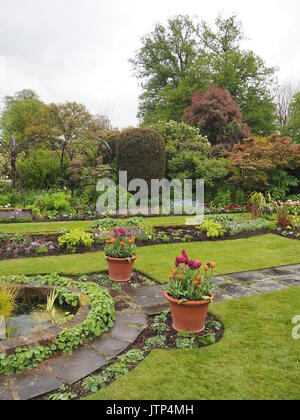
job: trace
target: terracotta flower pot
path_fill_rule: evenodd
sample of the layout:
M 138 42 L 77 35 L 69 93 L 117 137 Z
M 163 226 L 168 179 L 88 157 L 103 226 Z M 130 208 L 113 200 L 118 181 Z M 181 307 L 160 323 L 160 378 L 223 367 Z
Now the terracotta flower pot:
M 169 296 L 167 292 L 165 292 L 165 297 L 169 303 L 173 321 L 173 328 L 178 332 L 187 332 L 200 333 L 205 330 L 205 324 L 207 317 L 208 312 L 208 308 L 210 303 L 209 301 L 192 301 L 184 302 L 179 304 L 179 300 L 177 300 Z M 212 294 L 212 301 L 214 298 L 214 294 Z
M 109 272 L 109 279 L 115 282 L 128 282 L 131 278 L 131 274 L 133 269 L 134 263 L 137 257 L 133 255 L 130 262 L 125 258 L 118 258 L 120 259 L 107 257 L 108 268 Z

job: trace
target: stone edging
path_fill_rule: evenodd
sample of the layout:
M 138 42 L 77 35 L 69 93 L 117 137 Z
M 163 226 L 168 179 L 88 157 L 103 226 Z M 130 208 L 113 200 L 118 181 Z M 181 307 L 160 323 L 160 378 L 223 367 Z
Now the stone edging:
M 85 319 L 90 311 L 89 303 L 89 297 L 83 294 L 77 289 L 64 286 L 59 286 L 73 293 L 77 293 L 79 298 L 79 306 L 75 316 L 72 320 L 60 326 L 50 326 L 49 328 L 30 334 L 25 335 L 7 340 L 0 341 L 0 353 L 4 353 L 8 356 L 14 353 L 17 348 L 32 347 L 40 345 L 51 346 L 55 341 L 60 333 L 67 328 L 72 328 L 82 323 Z M 20 290 L 24 293 L 30 294 L 31 297 L 36 297 L 42 299 L 46 299 L 49 294 L 56 287 L 52 286 L 27 284 L 20 285 Z

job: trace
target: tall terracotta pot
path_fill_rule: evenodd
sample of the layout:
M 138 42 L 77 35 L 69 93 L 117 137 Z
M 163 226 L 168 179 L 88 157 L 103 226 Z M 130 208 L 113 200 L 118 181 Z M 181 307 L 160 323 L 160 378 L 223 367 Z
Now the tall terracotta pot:
M 110 280 L 114 281 L 115 282 L 128 282 L 131 278 L 132 271 L 133 269 L 134 263 L 137 257 L 133 256 L 130 261 L 127 259 L 119 258 L 113 258 L 107 257 L 107 259 L 109 275 Z
M 167 292 L 165 292 L 165 297 L 169 303 L 173 321 L 173 328 L 178 332 L 187 332 L 200 333 L 204 331 L 210 302 L 208 301 L 196 301 L 194 302 L 190 301 L 181 303 L 177 300 L 169 296 Z M 214 294 L 212 294 L 212 301 L 214 298 Z

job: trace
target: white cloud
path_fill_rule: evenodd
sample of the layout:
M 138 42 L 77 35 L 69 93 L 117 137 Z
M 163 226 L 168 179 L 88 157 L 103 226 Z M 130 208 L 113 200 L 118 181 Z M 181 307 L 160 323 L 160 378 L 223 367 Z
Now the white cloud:
M 24 88 L 36 89 L 44 101 L 76 100 L 85 103 L 92 112 L 107 112 L 115 125 L 124 126 L 136 123 L 136 117 L 139 91 L 138 82 L 133 75 L 128 61 L 140 44 L 140 37 L 151 30 L 155 22 L 162 21 L 178 13 L 187 13 L 212 22 L 218 13 L 223 10 L 226 14 L 237 13 L 243 22 L 246 35 L 251 38 L 244 46 L 252 49 L 264 58 L 269 65 L 280 67 L 279 77 L 283 79 L 298 79 L 300 72 L 300 60 L 298 18 L 300 11 L 300 0 L 254 0 L 247 2 L 236 0 L 214 0 L 203 2 L 196 0 L 152 0 L 151 2 L 138 0 L 113 0 L 109 3 L 102 0 L 52 0 L 48 2 L 37 0 L 0 0 L 1 9 L 0 22 L 0 97 Z

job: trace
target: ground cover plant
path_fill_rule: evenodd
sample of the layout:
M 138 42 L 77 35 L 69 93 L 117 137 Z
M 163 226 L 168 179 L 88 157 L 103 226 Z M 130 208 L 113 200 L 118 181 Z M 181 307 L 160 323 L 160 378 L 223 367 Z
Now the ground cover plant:
M 89 301 L 90 311 L 82 323 L 73 327 L 65 328 L 59 334 L 53 343 L 48 346 L 39 345 L 31 348 L 17 348 L 13 354 L 7 355 L 4 353 L 0 353 L 0 374 L 8 375 L 17 372 L 17 373 L 35 368 L 43 361 L 50 358 L 58 352 L 71 355 L 73 351 L 84 343 L 86 339 L 98 337 L 104 332 L 113 326 L 116 315 L 114 301 L 107 290 L 100 289 L 95 283 L 84 283 L 67 278 L 60 277 L 54 274 L 46 276 L 37 276 L 33 278 L 22 276 L 13 276 L 0 279 L 0 283 L 15 285 L 36 283 L 35 284 L 55 286 L 59 287 L 58 296 L 61 303 L 66 302 L 67 304 L 78 305 L 78 301 L 79 297 L 67 291 L 61 289 L 67 286 L 77 288 L 82 293 L 88 296 Z

